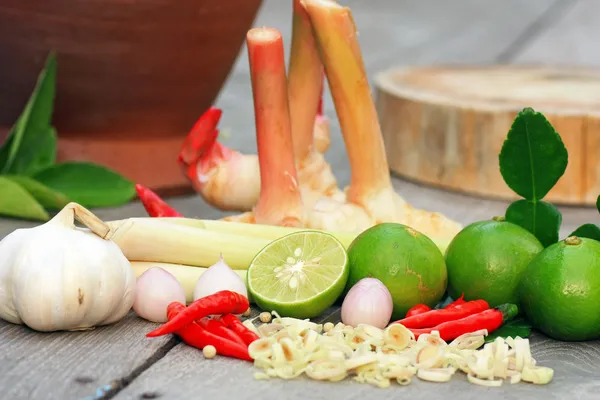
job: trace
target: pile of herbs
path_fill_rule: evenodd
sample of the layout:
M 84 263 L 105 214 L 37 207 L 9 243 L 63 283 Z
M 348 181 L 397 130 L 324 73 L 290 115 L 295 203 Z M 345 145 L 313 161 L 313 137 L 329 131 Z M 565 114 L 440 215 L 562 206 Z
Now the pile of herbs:
M 56 163 L 57 133 L 51 122 L 54 104 L 57 66 L 56 56 L 53 51 L 46 59 L 45 66 L 39 75 L 36 86 L 23 111 L 0 147 L 0 215 L 19 218 L 44 221 L 49 219 L 48 210 L 61 210 L 70 200 L 87 207 L 101 207 L 116 206 L 126 203 L 135 196 L 134 183 L 115 172 L 102 166 L 86 162 Z

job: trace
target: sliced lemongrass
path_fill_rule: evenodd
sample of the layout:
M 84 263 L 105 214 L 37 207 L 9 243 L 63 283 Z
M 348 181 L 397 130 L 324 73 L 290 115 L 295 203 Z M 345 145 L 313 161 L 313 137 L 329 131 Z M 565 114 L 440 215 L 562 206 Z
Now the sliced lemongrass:
M 413 333 L 407 328 L 401 324 L 393 324 L 384 329 L 383 335 L 383 339 L 386 346 L 392 346 L 396 349 L 402 350 L 408 346 L 411 341 L 415 339 L 414 333 Z
M 552 368 L 537 366 L 525 366 L 521 373 L 521 380 L 535 384 L 541 385 L 549 383 L 552 380 L 554 372 Z
M 521 373 L 519 372 L 509 370 L 508 372 L 507 370 L 507 377 L 511 378 L 510 379 L 510 383 L 513 384 L 519 383 L 521 380 Z
M 261 333 L 253 323 L 251 320 L 244 320 L 242 323 L 244 326 L 256 334 L 260 337 L 264 336 Z
M 475 350 L 484 345 L 485 339 L 484 337 L 488 335 L 488 331 L 484 329 L 469 333 L 463 334 L 452 341 L 448 346 L 460 349 L 471 349 Z
M 344 361 L 346 362 L 344 363 L 346 371 L 353 370 L 362 366 L 377 362 L 378 358 L 375 353 L 370 353 L 364 355 L 353 357 Z
M 344 363 L 339 361 L 325 360 L 318 360 L 310 363 L 306 369 L 305 372 L 308 377 L 312 379 L 319 380 L 329 380 L 338 378 L 341 376 L 346 376 L 346 371 L 344 367 Z
M 273 335 L 283 329 L 284 327 L 283 325 L 275 323 L 270 323 L 272 324 L 264 324 L 260 326 L 257 328 L 261 336 L 266 337 Z
M 418 339 L 417 340 L 417 344 L 428 345 L 441 346 L 445 346 L 448 344 L 440 338 L 439 333 L 438 331 L 432 331 L 430 334 L 426 334 L 420 335 Z
M 272 354 L 271 341 L 267 338 L 261 338 L 254 341 L 248 346 L 248 352 L 251 358 L 255 359 L 262 359 L 270 357 Z
M 494 361 L 492 357 L 482 352 L 477 353 L 468 358 L 468 367 L 470 371 L 478 377 L 483 378 L 493 378 L 494 367 L 493 363 Z
M 418 369 L 417 373 L 417 377 L 422 380 L 433 382 L 447 382 L 451 380 L 453 373 L 449 371 L 451 370 L 438 368 L 439 369 Z
M 491 387 L 499 387 L 503 384 L 503 380 L 499 379 L 482 379 L 475 376 L 471 373 L 467 375 L 467 377 L 468 381 L 474 384 Z
M 254 375 L 254 379 L 257 380 L 269 380 L 271 377 L 267 374 L 263 372 L 255 372 Z
M 402 386 L 406 386 L 410 384 L 412 381 L 411 377 L 405 376 L 400 377 L 396 378 L 396 382 L 400 385 Z
M 424 368 L 424 369 L 435 368 L 441 366 L 444 358 L 444 349 L 440 346 L 432 345 L 422 347 L 416 355 L 416 362 L 415 366 L 419 369 Z

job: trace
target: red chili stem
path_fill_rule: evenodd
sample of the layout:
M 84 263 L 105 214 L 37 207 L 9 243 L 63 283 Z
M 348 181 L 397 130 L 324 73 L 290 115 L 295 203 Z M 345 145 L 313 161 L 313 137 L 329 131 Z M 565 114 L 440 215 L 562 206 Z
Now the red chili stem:
M 193 322 L 174 333 L 188 345 L 200 349 L 210 345 L 214 346 L 219 355 L 236 358 L 249 361 L 253 361 L 249 354 L 246 346 L 214 334 L 205 329 L 197 322 Z M 170 321 L 185 311 L 186 307 L 180 303 L 174 302 L 169 305 L 167 311 L 167 316 Z
M 247 347 L 247 345 L 238 334 L 234 331 L 230 329 L 218 319 L 212 319 L 205 317 L 195 322 L 197 322 L 202 328 L 215 335 L 225 338 L 241 345 Z
M 147 337 L 155 337 L 160 336 L 174 332 L 197 320 L 201 319 L 210 315 L 233 314 L 243 314 L 249 307 L 248 299 L 244 296 L 235 292 L 227 290 L 223 290 L 201 298 L 192 303 L 171 320 L 154 330 L 146 334 Z
M 433 327 L 442 323 L 449 321 L 457 320 L 490 308 L 488 304 L 485 300 L 474 300 L 448 309 L 432 310 L 393 322 L 403 324 L 407 328 L 426 328 Z
M 427 305 L 423 304 L 418 304 L 413 307 L 406 313 L 405 318 L 411 317 L 412 316 L 421 314 L 425 312 L 431 311 L 431 307 Z
M 136 184 L 135 187 L 137 193 L 145 209 L 151 217 L 183 217 L 183 215 L 178 212 L 170 206 L 155 193 L 151 189 L 147 188 L 140 184 Z
M 259 339 L 258 335 L 244 325 L 235 315 L 231 314 L 225 314 L 220 318 L 223 323 L 230 329 L 236 333 L 244 342 L 248 346 L 254 341 Z
M 488 309 L 461 319 L 442 323 L 437 326 L 425 329 L 410 329 L 414 334 L 416 339 L 423 334 L 428 334 L 434 331 L 438 331 L 442 340 L 447 341 L 455 339 L 464 334 L 474 332 L 478 330 L 486 329 L 490 333 L 496 330 L 507 321 L 515 317 L 518 312 L 518 307 L 513 304 L 505 304 L 492 309 Z
M 453 308 L 458 305 L 465 304 L 466 302 L 464 299 L 464 293 L 462 293 L 460 297 L 458 299 L 451 303 L 446 306 L 445 309 Z

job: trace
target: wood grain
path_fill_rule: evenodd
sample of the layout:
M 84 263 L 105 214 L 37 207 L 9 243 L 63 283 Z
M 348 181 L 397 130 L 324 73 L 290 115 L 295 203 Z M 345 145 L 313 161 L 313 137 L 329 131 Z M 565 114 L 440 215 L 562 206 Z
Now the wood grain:
M 13 325 L 0 320 L 0 385 L 3 399 L 37 399 L 58 400 L 87 398 L 96 395 L 97 390 L 107 394 L 119 390 L 137 370 L 146 368 L 158 358 L 162 357 L 177 343 L 171 336 L 149 339 L 143 335 L 158 325 L 144 321 L 132 313 L 117 324 L 88 331 L 42 334 L 19 325 Z
M 378 110 L 391 170 L 401 176 L 443 188 L 494 198 L 517 199 L 517 195 L 508 188 L 499 171 L 498 155 L 516 114 L 525 107 L 531 107 L 543 113 L 561 136 L 569 154 L 569 163 L 564 175 L 544 199 L 557 204 L 594 205 L 597 194 L 596 172 L 600 167 L 600 158 L 588 147 L 595 144 L 600 134 L 596 123 L 600 110 L 600 68 L 508 66 L 466 67 L 449 67 L 426 67 L 392 68 L 377 75 L 376 81 Z

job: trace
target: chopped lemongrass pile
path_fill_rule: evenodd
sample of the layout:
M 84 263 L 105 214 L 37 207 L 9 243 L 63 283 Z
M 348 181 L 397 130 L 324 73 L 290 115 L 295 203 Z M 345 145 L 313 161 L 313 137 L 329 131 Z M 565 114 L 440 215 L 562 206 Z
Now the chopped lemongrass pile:
M 423 381 L 446 382 L 459 370 L 466 374 L 469 382 L 486 386 L 500 386 L 507 378 L 511 384 L 522 381 L 537 384 L 547 384 L 552 380 L 553 372 L 551 368 L 536 366 L 536 361 L 532 358 L 528 338 L 497 338 L 494 342 L 483 345 L 487 330 L 481 330 L 463 335 L 448 343 L 441 339 L 437 331 L 422 335 L 416 340 L 411 332 L 401 324 L 393 324 L 384 329 L 362 324 L 355 328 L 342 323 L 321 325 L 305 320 L 281 317 L 274 312 L 272 322 L 255 326 L 252 320 L 247 320 L 243 323 L 259 334 L 260 338 L 249 345 L 249 354 L 254 360 L 254 366 L 263 370 L 254 374 L 255 379 L 268 379 L 273 378 L 292 379 L 304 374 L 310 379 L 335 382 L 350 378 L 360 383 L 367 383 L 383 388 L 389 387 L 394 379 L 399 385 L 408 385 L 415 376 Z

